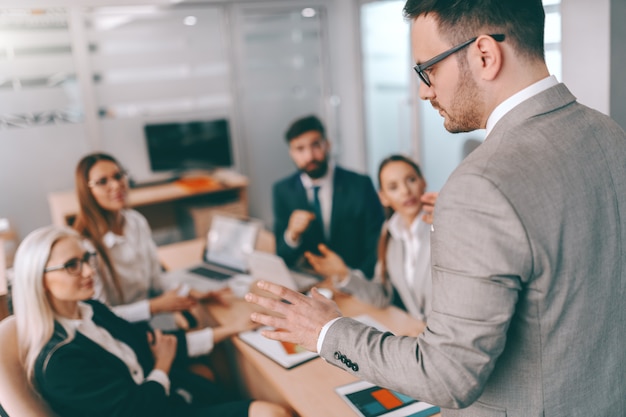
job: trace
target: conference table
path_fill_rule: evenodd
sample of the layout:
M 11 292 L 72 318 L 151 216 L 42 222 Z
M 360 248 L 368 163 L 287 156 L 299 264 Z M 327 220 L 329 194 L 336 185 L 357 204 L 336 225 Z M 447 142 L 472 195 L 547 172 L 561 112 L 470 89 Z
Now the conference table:
M 290 369 L 284 368 L 235 336 L 232 340 L 236 366 L 245 389 L 252 398 L 273 401 L 290 407 L 301 417 L 348 417 L 357 415 L 335 391 L 336 387 L 358 381 L 355 377 L 340 369 L 327 363 L 319 357 Z M 392 331 L 397 335 L 416 335 L 423 331 L 424 323 L 413 318 L 403 311 L 393 306 L 382 309 L 378 309 L 362 302 L 351 296 L 334 291 L 334 299 L 344 315 L 352 317 L 365 314 Z M 201 259 L 205 239 L 196 239 L 159 247 L 159 257 L 166 270 L 173 270 L 195 264 Z M 207 307 L 210 317 L 218 323 L 225 323 L 237 315 L 249 314 L 262 308 L 232 296 L 229 306 L 213 305 Z M 261 245 L 257 244 L 257 250 L 273 250 L 271 239 L 261 240 Z

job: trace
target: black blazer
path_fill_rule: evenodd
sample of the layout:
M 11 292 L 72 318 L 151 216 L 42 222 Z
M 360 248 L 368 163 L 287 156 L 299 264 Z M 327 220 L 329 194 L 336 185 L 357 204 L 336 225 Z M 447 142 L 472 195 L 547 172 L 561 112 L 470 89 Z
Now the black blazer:
M 168 397 L 162 385 L 153 381 L 148 381 L 138 385 L 134 381 L 127 366 L 118 358 L 85 336 L 78 332 L 73 340 L 65 343 L 66 333 L 63 327 L 56 322 L 55 332 L 38 357 L 35 369 L 35 383 L 42 396 L 59 415 L 66 417 L 123 417 L 184 416 L 187 405 L 175 392 L 177 387 L 182 387 L 187 380 L 180 366 L 173 366 L 170 373 L 171 387 L 170 393 Z M 102 304 L 93 300 L 87 301 L 94 309 L 93 321 L 108 330 L 114 338 L 125 343 L 134 350 L 146 376 L 153 370 L 154 361 L 146 336 L 149 327 L 144 324 L 132 324 L 118 317 Z M 177 332 L 178 344 L 176 365 L 183 365 L 187 357 L 186 339 L 183 332 Z M 194 376 L 189 376 L 195 382 Z
M 332 204 L 330 227 L 330 237 L 327 242 L 322 233 L 316 232 L 312 226 L 303 234 L 300 246 L 294 250 L 283 239 L 292 212 L 297 209 L 312 210 L 298 172 L 274 184 L 273 193 L 274 227 L 277 254 L 282 257 L 290 267 L 297 263 L 306 250 L 317 252 L 317 245 L 322 242 L 338 254 L 350 268 L 359 269 L 368 277 L 372 277 L 377 259 L 377 246 L 384 217 L 383 209 L 371 180 L 368 176 L 349 171 L 337 166 L 334 173 Z

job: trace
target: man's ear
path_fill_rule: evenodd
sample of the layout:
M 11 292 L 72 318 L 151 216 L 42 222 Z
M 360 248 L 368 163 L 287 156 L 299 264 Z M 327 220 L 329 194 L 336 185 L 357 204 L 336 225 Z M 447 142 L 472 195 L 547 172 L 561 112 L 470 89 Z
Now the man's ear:
M 481 78 L 487 81 L 491 81 L 495 79 L 501 70 L 503 63 L 503 51 L 501 45 L 495 39 L 488 35 L 482 35 L 477 38 L 474 50 L 478 59 L 473 62 L 479 62 Z

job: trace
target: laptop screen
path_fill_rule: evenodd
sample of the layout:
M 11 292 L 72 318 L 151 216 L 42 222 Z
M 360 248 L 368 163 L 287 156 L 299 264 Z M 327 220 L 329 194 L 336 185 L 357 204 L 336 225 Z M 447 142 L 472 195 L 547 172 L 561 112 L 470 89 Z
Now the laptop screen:
M 213 215 L 207 238 L 207 247 L 204 258 L 208 263 L 215 263 L 233 269 L 240 271 L 247 271 L 248 267 L 247 259 L 249 254 L 254 250 L 258 233 L 260 229 L 260 222 L 256 220 L 247 220 L 215 214 L 217 215 Z

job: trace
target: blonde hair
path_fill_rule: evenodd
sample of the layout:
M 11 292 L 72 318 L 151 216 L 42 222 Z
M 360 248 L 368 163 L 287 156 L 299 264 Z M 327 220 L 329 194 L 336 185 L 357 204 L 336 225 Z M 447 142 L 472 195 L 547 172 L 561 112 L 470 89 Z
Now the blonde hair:
M 70 228 L 55 226 L 46 226 L 31 232 L 23 241 L 17 249 L 14 265 L 14 279 L 12 295 L 13 308 L 15 313 L 18 337 L 18 343 L 21 359 L 31 385 L 34 377 L 34 368 L 37 358 L 46 344 L 53 335 L 55 314 L 45 290 L 44 281 L 44 271 L 52 249 L 57 242 L 65 238 L 75 238 L 80 240 L 79 234 Z

